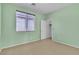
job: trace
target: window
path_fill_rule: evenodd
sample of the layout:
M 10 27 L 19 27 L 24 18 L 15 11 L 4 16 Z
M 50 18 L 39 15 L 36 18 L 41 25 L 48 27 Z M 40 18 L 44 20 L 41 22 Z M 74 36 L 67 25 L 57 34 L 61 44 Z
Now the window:
M 35 24 L 34 26 L 35 22 L 35 15 L 32 14 L 19 11 L 16 11 L 16 31 L 34 31 L 35 27 L 34 29 Z

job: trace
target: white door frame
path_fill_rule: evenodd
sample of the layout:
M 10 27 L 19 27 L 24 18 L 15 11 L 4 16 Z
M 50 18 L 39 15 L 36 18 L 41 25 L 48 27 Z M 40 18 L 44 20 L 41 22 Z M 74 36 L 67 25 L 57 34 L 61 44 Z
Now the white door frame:
M 46 34 L 47 36 L 46 29 L 46 20 L 41 20 L 41 40 L 46 39 Z
M 53 27 L 51 22 L 51 18 L 49 18 L 48 20 L 41 20 L 41 41 L 43 39 L 49 38 L 52 37 L 53 40 L 53 28 L 52 28 Z M 51 29 L 49 24 L 51 24 Z M 52 30 L 50 31 L 50 30 Z M 50 33 L 51 32 L 51 33 Z M 50 35 L 51 34 L 51 35 Z

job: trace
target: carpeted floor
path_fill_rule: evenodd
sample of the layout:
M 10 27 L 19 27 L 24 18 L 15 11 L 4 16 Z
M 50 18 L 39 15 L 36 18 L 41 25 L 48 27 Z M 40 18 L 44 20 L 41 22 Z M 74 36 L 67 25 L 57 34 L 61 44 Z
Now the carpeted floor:
M 66 45 L 55 42 L 53 40 L 49 39 L 44 39 L 46 40 L 42 40 L 35 42 L 27 44 L 25 44 L 17 46 L 10 48 L 4 49 L 1 53 L 1 55 L 74 55 L 74 54 L 78 55 L 79 53 L 79 49 L 78 48 L 74 48 Z

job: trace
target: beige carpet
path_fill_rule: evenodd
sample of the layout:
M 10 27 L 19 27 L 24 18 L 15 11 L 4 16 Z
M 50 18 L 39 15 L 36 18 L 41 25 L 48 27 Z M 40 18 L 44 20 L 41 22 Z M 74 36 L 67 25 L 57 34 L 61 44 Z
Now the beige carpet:
M 79 54 L 79 49 L 78 48 L 74 48 L 63 44 L 57 43 L 53 41 L 50 39 L 44 39 L 46 40 L 42 40 L 28 44 L 25 44 L 17 46 L 10 48 L 4 49 L 1 54 L 2 55 L 66 55 Z

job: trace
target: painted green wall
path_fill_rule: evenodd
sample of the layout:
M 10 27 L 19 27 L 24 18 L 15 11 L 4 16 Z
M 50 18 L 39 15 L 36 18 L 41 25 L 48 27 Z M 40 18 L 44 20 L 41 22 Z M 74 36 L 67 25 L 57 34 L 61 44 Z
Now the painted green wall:
M 0 4 L 0 44 L 1 42 L 1 2 Z M 0 45 L 1 47 L 1 43 Z
M 2 4 L 2 8 L 3 10 L 2 15 L 3 13 L 2 17 L 3 16 L 2 22 L 1 26 L 2 24 L 2 34 L 1 32 L 2 36 L 3 42 L 2 40 L 3 43 L 1 47 L 0 45 L 1 48 L 5 48 L 13 46 L 20 44 L 22 44 L 35 41 L 40 40 L 41 36 L 40 38 L 40 32 L 41 34 L 40 30 L 41 32 L 40 28 L 41 24 L 40 26 L 41 21 L 44 17 L 44 16 L 38 13 L 31 12 L 33 11 L 28 8 L 21 7 L 11 4 Z M 16 15 L 15 17 L 16 13 L 16 10 L 18 10 L 31 13 L 35 14 L 36 16 L 35 23 L 36 21 L 35 26 L 35 31 L 33 32 L 16 32 Z
M 56 40 L 55 41 L 63 43 L 69 45 L 76 47 L 78 47 L 79 49 L 79 4 L 73 4 L 73 5 L 66 7 L 63 9 L 56 12 L 52 14 L 51 13 L 52 21 L 52 25 L 53 23 L 52 29 L 54 29 L 54 33 L 52 32 L 53 35 L 52 36 L 54 35 L 54 39 L 52 40 Z
M 41 20 L 46 19 L 48 18 L 44 18 L 44 15 L 40 15 L 42 14 L 31 12 L 33 11 L 28 8 L 21 7 L 11 4 L 3 4 L 1 5 L 0 3 L 0 34 L 1 38 L 0 43 L 0 48 L 4 48 L 11 47 L 17 45 L 26 43 L 35 41 L 40 40 L 41 36 L 40 37 L 41 31 L 40 33 L 41 29 L 40 31 L 41 27 L 40 29 L 41 25 L 40 27 Z M 75 5 L 69 6 L 61 10 L 51 14 L 50 16 L 52 17 L 52 25 L 53 23 L 52 30 L 54 27 L 54 40 L 59 42 L 67 44 L 75 47 L 79 47 L 79 41 L 78 43 L 79 39 L 79 5 L 77 4 Z M 35 31 L 33 32 L 16 32 L 16 26 L 15 28 L 16 24 L 16 15 L 15 17 L 16 13 L 16 10 L 18 10 L 26 12 L 32 13 L 36 15 L 35 26 Z M 52 35 L 53 37 L 53 33 L 52 31 Z

